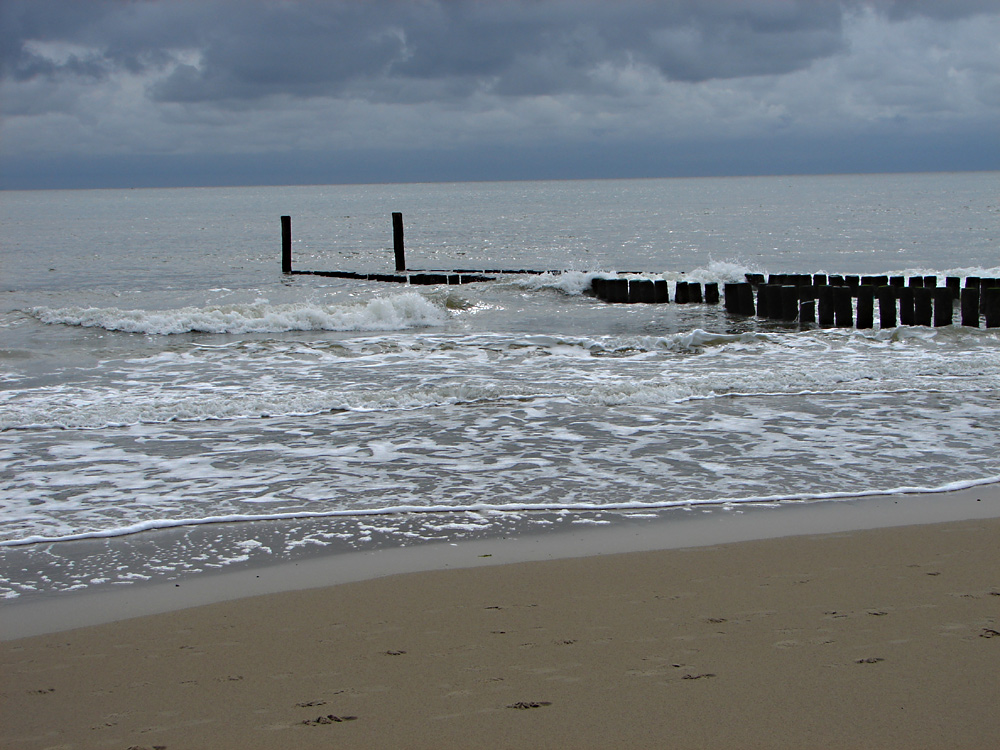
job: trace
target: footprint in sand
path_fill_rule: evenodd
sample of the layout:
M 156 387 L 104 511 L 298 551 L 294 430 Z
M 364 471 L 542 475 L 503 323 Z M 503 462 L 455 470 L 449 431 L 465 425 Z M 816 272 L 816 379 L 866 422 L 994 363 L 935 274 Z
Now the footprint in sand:
M 526 710 L 552 705 L 552 703 L 548 701 L 541 701 L 537 702 L 533 701 L 528 702 L 520 701 L 513 704 L 507 705 L 507 708 L 522 710 Z
M 341 716 L 330 714 L 331 715 L 321 716 L 314 720 L 306 720 L 301 723 L 305 725 L 312 726 L 347 722 L 356 720 L 357 716 Z

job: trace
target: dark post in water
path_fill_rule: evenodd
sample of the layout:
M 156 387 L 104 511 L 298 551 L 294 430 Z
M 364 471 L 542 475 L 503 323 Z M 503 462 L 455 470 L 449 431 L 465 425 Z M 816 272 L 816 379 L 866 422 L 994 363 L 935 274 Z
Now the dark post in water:
M 281 216 L 282 244 L 282 272 L 288 274 L 292 272 L 291 228 L 291 216 Z
M 404 251 L 404 242 L 403 221 L 401 212 L 392 212 L 393 236 L 393 242 L 395 258 L 395 266 L 397 272 L 402 272 L 406 270 Z

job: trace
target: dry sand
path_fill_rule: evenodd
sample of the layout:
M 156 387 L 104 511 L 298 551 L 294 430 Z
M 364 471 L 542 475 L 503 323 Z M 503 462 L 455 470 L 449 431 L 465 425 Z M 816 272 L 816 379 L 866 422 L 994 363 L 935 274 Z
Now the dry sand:
M 583 748 L 596 747 L 665 748 L 995 748 L 1000 744 L 1000 518 L 743 542 L 725 545 L 409 574 L 321 589 L 275 594 L 1 643 L 0 746 L 7 748 Z

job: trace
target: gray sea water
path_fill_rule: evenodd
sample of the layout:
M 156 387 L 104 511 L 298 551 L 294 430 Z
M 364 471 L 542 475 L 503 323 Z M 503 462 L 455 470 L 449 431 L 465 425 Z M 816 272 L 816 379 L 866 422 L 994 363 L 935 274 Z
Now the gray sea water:
M 8 598 L 157 579 L 386 537 L 400 544 L 513 527 L 541 510 L 574 523 L 601 523 L 610 512 L 640 519 L 668 508 L 829 500 L 865 493 L 925 492 L 1000 481 L 1000 331 L 968 328 L 815 329 L 735 317 L 712 305 L 607 305 L 588 293 L 594 274 L 623 270 L 669 281 L 734 282 L 748 272 L 1000 276 L 1000 173 L 966 174 L 198 189 L 3 192 L 0 203 L 0 594 Z M 482 284 L 425 287 L 281 274 L 279 216 L 292 215 L 295 268 L 390 273 L 393 267 L 390 215 L 404 213 L 410 269 L 532 268 L 566 273 L 504 277 Z M 162 535 L 162 554 L 122 564 L 110 539 Z M 204 541 L 209 523 L 241 531 Z M 185 541 L 188 529 L 201 529 L 197 548 Z M 280 535 L 268 522 L 285 519 Z

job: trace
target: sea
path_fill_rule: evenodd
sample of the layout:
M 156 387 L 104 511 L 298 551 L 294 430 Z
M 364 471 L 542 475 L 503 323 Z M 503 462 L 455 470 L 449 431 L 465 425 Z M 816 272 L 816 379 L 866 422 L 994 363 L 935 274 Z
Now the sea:
M 590 293 L 592 278 L 626 272 L 638 278 L 727 283 L 751 273 L 831 273 L 1000 277 L 1000 173 L 987 173 L 1 192 L 0 219 L 0 597 L 11 600 L 169 580 L 344 550 L 532 533 L 582 524 L 643 523 L 666 514 L 838 501 L 860 495 L 920 496 L 1000 481 L 1000 330 L 955 326 L 833 330 L 730 315 L 719 304 L 605 304 Z M 428 286 L 281 273 L 281 215 L 291 215 L 295 269 L 393 274 L 392 212 L 403 213 L 408 270 L 527 269 L 545 273 L 499 275 L 482 283 Z

